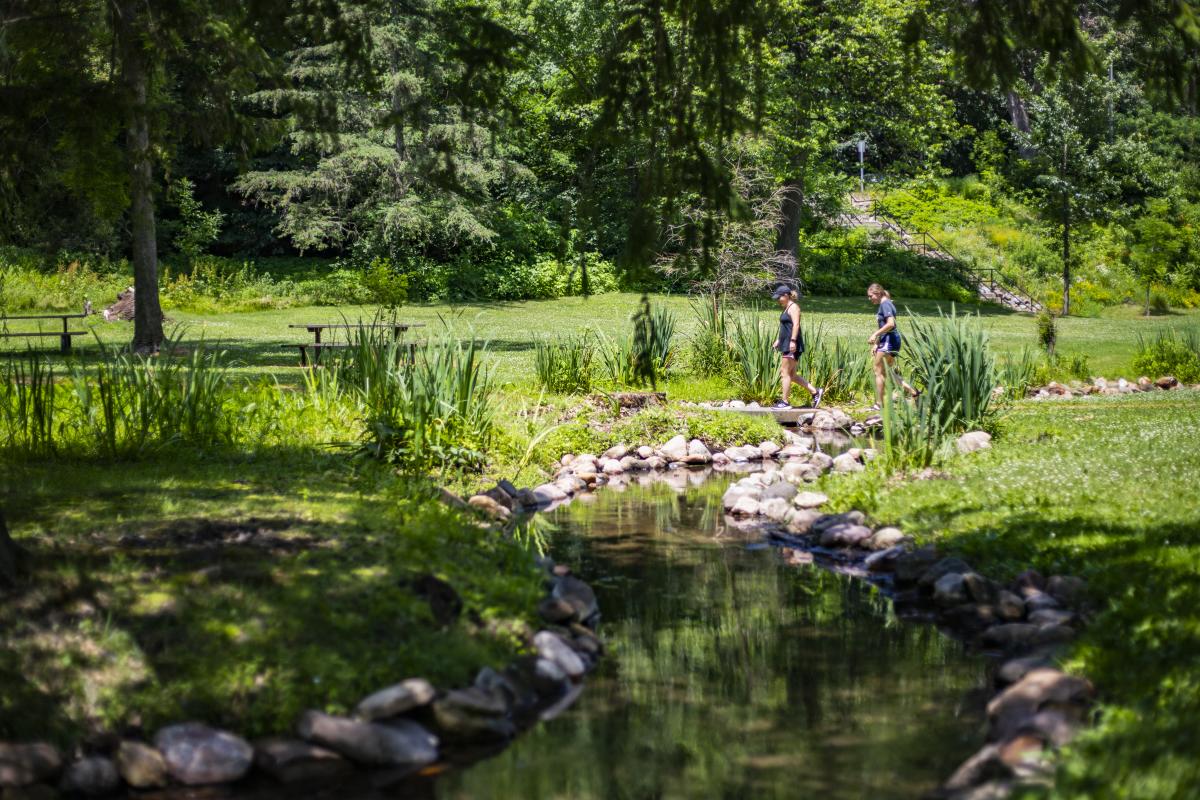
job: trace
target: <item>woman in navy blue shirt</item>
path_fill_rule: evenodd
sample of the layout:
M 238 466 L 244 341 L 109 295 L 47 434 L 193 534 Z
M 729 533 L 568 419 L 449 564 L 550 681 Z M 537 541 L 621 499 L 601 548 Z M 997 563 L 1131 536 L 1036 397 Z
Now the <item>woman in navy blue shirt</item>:
M 899 354 L 901 347 L 901 336 L 896 323 L 897 311 L 889 293 L 879 283 L 873 283 L 867 290 L 868 297 L 872 303 L 878 306 L 876 317 L 878 329 L 867 339 L 871 345 L 874 363 L 876 403 L 871 410 L 878 410 L 882 409 L 886 380 L 886 369 L 891 369 L 896 375 L 904 389 L 912 396 L 917 396 L 918 392 L 901 378 L 895 367 L 895 357 Z

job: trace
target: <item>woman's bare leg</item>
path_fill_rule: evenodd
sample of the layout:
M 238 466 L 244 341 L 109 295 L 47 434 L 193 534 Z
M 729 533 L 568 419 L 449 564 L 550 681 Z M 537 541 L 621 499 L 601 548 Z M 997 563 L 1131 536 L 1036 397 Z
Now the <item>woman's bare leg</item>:
M 780 362 L 780 369 L 782 388 L 782 402 L 786 404 L 790 404 L 790 395 L 792 383 L 792 379 L 795 367 L 795 362 L 790 359 L 783 358 Z
M 882 408 L 886 381 L 884 354 L 876 351 L 873 355 L 873 361 L 875 381 L 875 389 L 876 405 Z
M 903 377 L 895 366 L 895 357 L 887 354 L 886 358 L 888 366 L 896 380 L 898 380 L 904 390 L 912 397 L 916 397 L 918 394 L 917 390 L 905 381 Z
M 793 382 L 798 383 L 811 395 L 815 395 L 817 390 L 815 386 L 810 383 L 807 379 L 802 376 L 798 375 L 798 359 L 796 360 L 791 360 L 791 377 Z

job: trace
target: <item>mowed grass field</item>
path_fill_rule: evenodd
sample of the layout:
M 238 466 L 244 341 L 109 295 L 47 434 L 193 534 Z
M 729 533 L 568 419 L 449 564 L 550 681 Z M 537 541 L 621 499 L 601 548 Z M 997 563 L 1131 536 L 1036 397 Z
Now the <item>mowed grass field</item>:
M 634 292 L 557 300 L 404 306 L 397 315 L 400 320 L 425 325 L 408 333 L 415 338 L 444 335 L 485 342 L 497 381 L 522 388 L 533 383 L 533 350 L 538 338 L 562 336 L 592 330 L 613 338 L 631 331 L 630 319 L 642 297 Z M 374 306 L 318 307 L 211 315 L 172 313 L 168 329 L 186 348 L 201 340 L 227 351 L 236 363 L 234 371 L 249 377 L 270 376 L 284 383 L 299 383 L 298 351 L 293 344 L 312 341 L 311 333 L 288 325 L 370 320 L 379 313 Z M 1143 318 L 1134 307 L 1116 307 L 1097 318 L 1066 318 L 1058 321 L 1060 355 L 1086 354 L 1094 376 L 1136 378 L 1129 368 L 1141 337 L 1150 338 L 1163 328 L 1200 326 L 1200 311 L 1177 312 L 1166 316 Z M 807 334 L 820 327 L 825 335 L 859 339 L 866 349 L 866 338 L 874 329 L 874 307 L 864 298 L 813 297 L 801 300 Z M 960 312 L 979 313 L 998 353 L 1036 346 L 1035 318 L 990 305 L 959 307 Z M 652 303 L 670 308 L 677 315 L 677 342 L 680 347 L 699 324 L 690 297 L 651 295 Z M 132 337 L 132 323 L 107 323 L 95 318 L 81 322 L 108 346 L 124 346 Z M 898 299 L 902 332 L 914 315 L 933 316 L 951 311 L 949 302 Z M 725 388 L 712 383 L 677 387 L 696 400 Z M 768 302 L 759 310 L 744 307 L 734 313 L 754 314 L 772 326 L 780 313 Z M 56 330 L 57 323 L 9 322 L 8 330 Z M 95 337 L 76 338 L 77 351 L 85 357 L 98 351 Z M 21 351 L 28 346 L 26 339 L 0 339 L 0 352 Z M 37 345 L 53 352 L 57 339 L 44 338 Z

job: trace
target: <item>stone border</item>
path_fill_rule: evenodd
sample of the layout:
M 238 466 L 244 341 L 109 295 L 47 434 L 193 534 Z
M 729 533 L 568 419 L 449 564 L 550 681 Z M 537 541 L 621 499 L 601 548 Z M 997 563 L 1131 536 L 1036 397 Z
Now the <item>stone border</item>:
M 271 737 L 251 743 L 236 734 L 197 722 L 174 723 L 159 730 L 151 742 L 113 736 L 69 764 L 52 744 L 0 744 L 0 789 L 17 788 L 54 794 L 53 784 L 66 794 L 96 796 L 113 794 L 123 787 L 138 790 L 230 784 L 261 774 L 284 784 L 345 778 L 357 766 L 371 769 L 375 782 L 396 783 L 440 761 L 456 761 L 456 751 L 500 746 L 535 723 L 557 716 L 581 694 L 583 677 L 595 668 L 605 648 L 593 630 L 600 616 L 594 593 L 586 583 L 544 558 L 548 590 L 537 611 L 549 624 L 532 637 L 533 654 L 519 657 L 500 671 L 485 666 L 469 687 L 441 691 L 425 680 L 413 677 L 364 697 L 350 716 L 336 716 L 313 710 L 302 713 L 293 736 Z
M 1068 386 L 1054 381 L 1040 387 L 1031 387 L 1027 390 L 1026 397 L 1034 399 L 1066 399 L 1091 395 L 1107 395 L 1130 394 L 1141 392 L 1170 391 L 1189 389 L 1200 392 L 1200 384 L 1189 386 L 1179 381 L 1174 376 L 1166 375 L 1153 380 L 1143 375 L 1133 382 L 1120 378 L 1114 381 L 1102 377 L 1094 378 L 1085 383 L 1072 381 Z
M 483 667 L 470 687 L 440 690 L 422 678 L 409 678 L 365 697 L 348 717 L 311 710 L 302 714 L 292 735 L 271 737 L 251 743 L 236 734 L 195 721 L 166 725 L 149 742 L 113 735 L 79 747 L 69 763 L 55 747 L 47 743 L 0 743 L 0 789 L 38 787 L 52 793 L 51 783 L 67 794 L 95 796 L 112 794 L 124 787 L 138 790 L 230 784 L 263 775 L 284 783 L 345 778 L 356 766 L 369 769 L 377 782 L 395 783 L 438 763 L 456 760 L 455 750 L 496 749 L 538 721 L 551 719 L 573 703 L 582 692 L 584 676 L 596 667 L 605 647 L 594 631 L 600 615 L 593 589 L 563 566 L 543 557 L 548 592 L 536 610 L 546 624 L 529 642 L 535 654 L 519 657 L 500 671 Z M 713 452 L 702 442 L 677 436 L 658 448 L 615 446 L 600 456 L 564 456 L 554 481 L 532 489 L 518 489 L 507 480 L 465 501 L 443 489 L 442 500 L 455 507 L 476 509 L 511 530 L 520 515 L 535 513 L 607 483 L 619 484 L 628 475 L 685 466 L 737 469 L 740 464 L 794 458 L 817 462 L 813 477 L 833 466 L 833 459 L 816 449 L 816 439 L 783 430 L 784 446 L 769 441 Z M 866 430 L 840 411 L 822 413 L 815 437 L 836 437 L 844 429 Z
M 1079 606 L 1085 588 L 1079 579 L 1026 572 L 1008 590 L 974 572 L 958 558 L 939 558 L 932 546 L 910 552 L 908 539 L 896 528 L 869 529 L 861 512 L 831 515 L 815 511 L 828 497 L 795 488 L 828 472 L 860 472 L 875 450 L 857 447 L 831 458 L 816 443 L 836 431 L 864 432 L 878 424 L 877 418 L 859 424 L 837 409 L 818 412 L 809 423 L 812 438 L 783 430 L 784 445 L 769 441 L 712 452 L 702 441 L 676 436 L 660 447 L 618 445 L 599 455 L 564 455 L 554 480 L 533 489 L 518 489 L 506 480 L 465 502 L 443 489 L 443 501 L 461 508 L 474 508 L 511 529 L 519 516 L 549 508 L 606 484 L 619 485 L 631 475 L 700 466 L 732 471 L 759 463 L 764 468 L 730 486 L 722 504 L 735 518 L 764 517 L 774 523 L 767 535 L 782 545 L 815 554 L 890 591 L 898 612 L 925 616 L 988 649 L 1016 656 L 996 671 L 998 693 L 989 704 L 989 742 L 946 781 L 937 796 L 951 798 L 1007 796 L 1019 783 L 1047 778 L 1042 751 L 1068 743 L 1082 722 L 1093 691 L 1088 683 L 1049 667 L 1053 649 L 1071 640 L 1086 612 Z M 34 787 L 54 781 L 66 793 L 96 796 L 114 793 L 124 786 L 139 790 L 226 784 L 263 774 L 283 784 L 343 778 L 357 766 L 368 768 L 385 783 L 396 783 L 441 761 L 454 760 L 454 749 L 502 747 L 522 730 L 558 715 L 580 697 L 584 677 L 596 667 L 605 647 L 594 631 L 600 615 L 593 589 L 563 566 L 543 557 L 548 592 L 537 608 L 547 625 L 532 637 L 533 654 L 517 658 L 500 672 L 485 666 L 470 687 L 442 691 L 421 678 L 410 678 L 366 696 L 348 717 L 312 710 L 300 715 L 294 737 L 273 737 L 250 743 L 233 733 L 192 721 L 163 727 L 150 743 L 112 736 L 106 746 L 66 764 L 58 750 L 47 743 L 0 744 L 0 787 Z M 962 444 L 977 431 L 959 440 L 961 453 L 988 446 L 988 442 Z

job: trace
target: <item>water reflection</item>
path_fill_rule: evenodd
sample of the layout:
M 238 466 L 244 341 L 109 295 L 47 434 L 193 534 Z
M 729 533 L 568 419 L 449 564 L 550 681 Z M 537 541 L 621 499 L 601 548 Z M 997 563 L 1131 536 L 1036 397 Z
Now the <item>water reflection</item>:
M 967 700 L 984 682 L 984 667 L 929 626 L 903 624 L 890 615 L 890 604 L 866 584 L 810 566 L 797 566 L 774 548 L 747 548 L 745 538 L 725 526 L 719 503 L 726 480 L 693 485 L 686 474 L 672 485 L 628 486 L 624 492 L 602 492 L 587 503 L 573 503 L 552 513 L 551 554 L 593 582 L 604 614 L 603 632 L 611 651 L 576 707 L 556 720 L 529 731 L 501 756 L 444 776 L 426 790 L 444 800 L 467 798 L 802 798 L 918 798 L 950 773 L 982 738 L 979 711 Z

